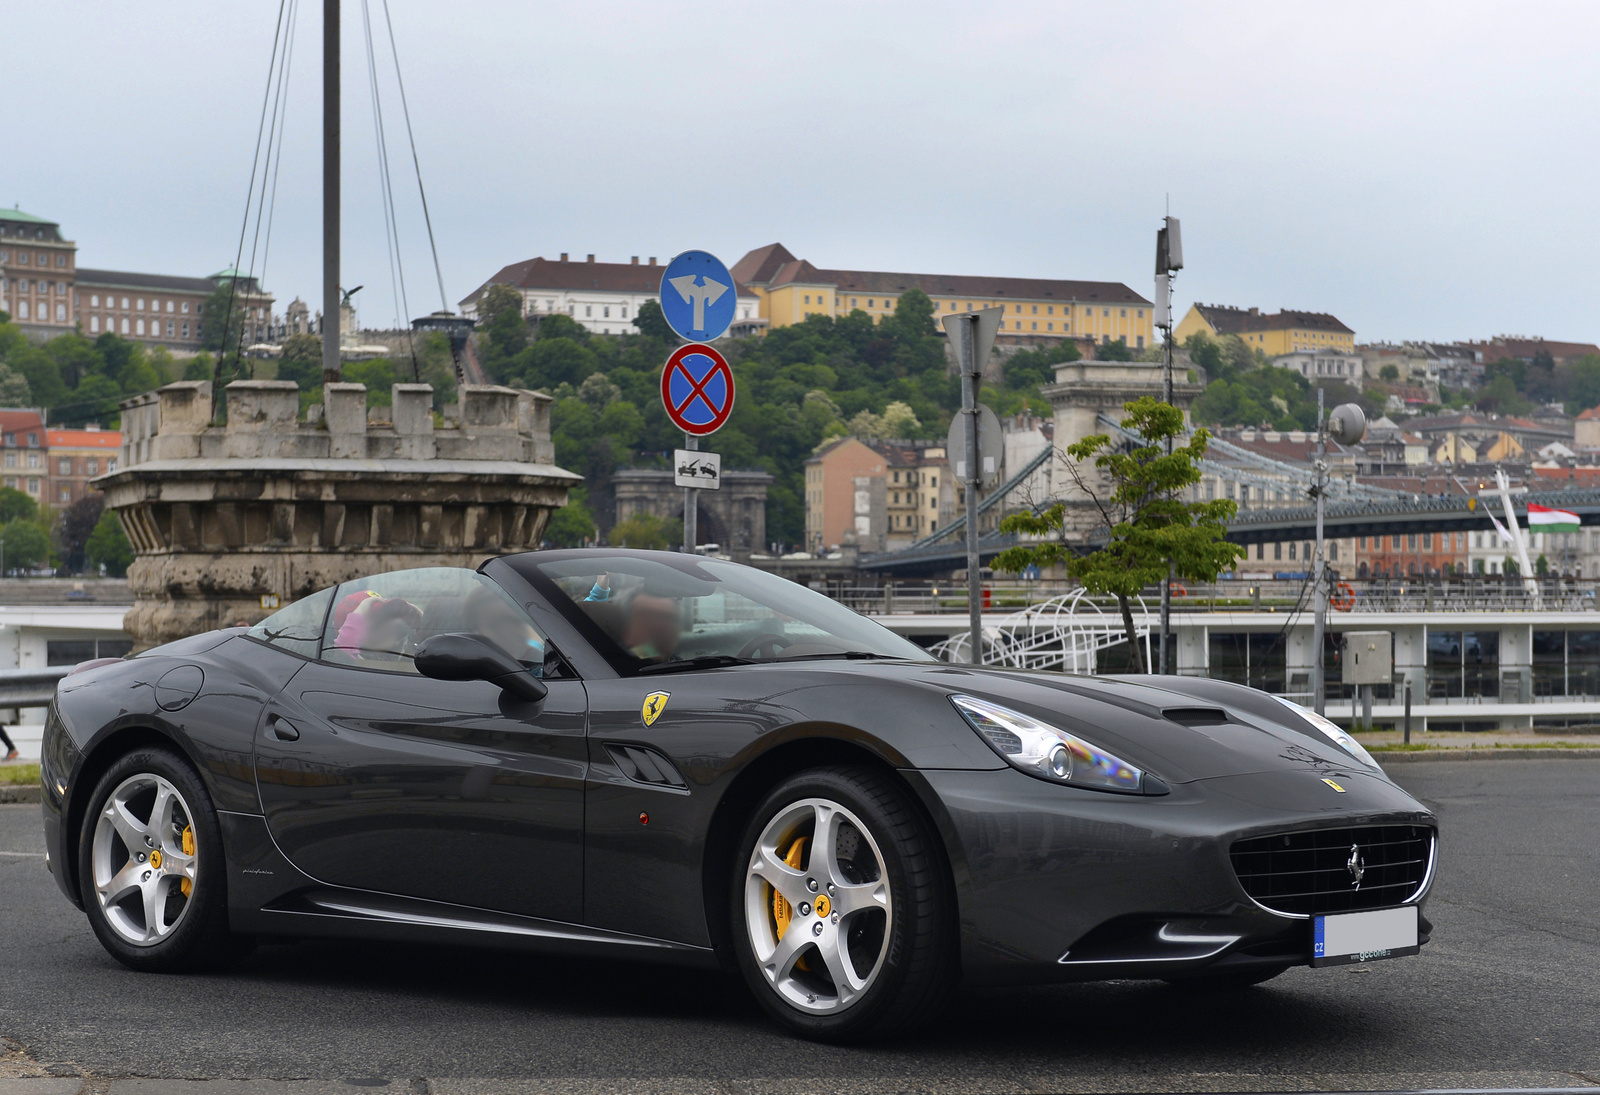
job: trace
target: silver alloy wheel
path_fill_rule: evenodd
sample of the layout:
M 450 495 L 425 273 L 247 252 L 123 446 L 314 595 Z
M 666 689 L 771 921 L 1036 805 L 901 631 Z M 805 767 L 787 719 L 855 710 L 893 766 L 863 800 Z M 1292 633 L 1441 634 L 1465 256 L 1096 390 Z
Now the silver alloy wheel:
M 153 773 L 139 773 L 121 782 L 106 800 L 97 819 L 92 850 L 92 871 L 98 905 L 113 930 L 125 941 L 136 946 L 152 946 L 169 937 L 186 916 L 197 877 L 197 856 L 184 851 L 183 833 L 192 826 L 193 815 L 178 789 L 168 780 Z M 185 879 L 189 884 L 189 894 L 183 893 Z
M 745 918 L 753 953 L 765 979 L 784 1000 L 802 1010 L 817 1015 L 845 1010 L 873 985 L 885 961 L 893 914 L 893 902 L 882 852 L 866 826 L 844 806 L 826 799 L 808 798 L 789 805 L 766 825 L 752 852 L 745 883 Z M 799 838 L 807 837 L 802 868 L 790 867 L 784 860 Z M 781 933 L 774 911 L 774 892 L 788 902 L 791 917 Z

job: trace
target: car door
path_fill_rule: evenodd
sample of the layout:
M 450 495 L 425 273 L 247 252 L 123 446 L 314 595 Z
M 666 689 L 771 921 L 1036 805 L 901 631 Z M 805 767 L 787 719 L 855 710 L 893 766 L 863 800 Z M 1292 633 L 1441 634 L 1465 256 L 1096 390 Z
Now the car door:
M 318 660 L 304 667 L 270 706 L 257 733 L 257 778 L 268 826 L 281 851 L 302 871 L 324 883 L 564 921 L 581 919 L 586 696 L 582 681 L 547 677 L 548 697 L 538 705 L 518 699 L 483 681 L 444 682 L 418 676 L 407 652 L 430 634 L 483 630 L 481 616 L 469 608 L 474 602 L 517 613 L 530 639 L 525 660 L 531 662 L 544 642 L 525 614 L 487 578 L 457 568 L 425 568 L 346 583 L 335 595 Z M 374 618 L 359 629 L 350 622 L 358 614 Z

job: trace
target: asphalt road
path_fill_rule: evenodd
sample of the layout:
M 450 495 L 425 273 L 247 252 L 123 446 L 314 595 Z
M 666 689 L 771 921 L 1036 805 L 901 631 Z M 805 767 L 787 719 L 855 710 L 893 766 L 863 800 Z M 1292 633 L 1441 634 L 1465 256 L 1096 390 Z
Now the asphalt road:
M 1439 877 L 1429 909 L 1437 932 L 1421 957 L 1322 970 L 1296 968 L 1266 986 L 1223 997 L 1204 997 L 1145 982 L 968 994 L 947 1021 L 908 1040 L 869 1049 L 840 1049 L 793 1041 L 765 1022 L 739 984 L 716 976 L 619 964 L 578 963 L 474 951 L 324 944 L 268 945 L 226 975 L 174 977 L 133 974 L 114 964 L 45 874 L 36 806 L 0 806 L 0 1093 L 226 1091 L 581 1092 L 949 1092 L 1462 1088 L 1600 1086 L 1600 760 L 1562 759 L 1396 764 L 1398 780 L 1440 813 L 1444 833 Z M 114 1080 L 119 1077 L 302 1079 L 345 1083 L 224 1085 Z M 91 1076 L 89 1083 L 18 1076 Z

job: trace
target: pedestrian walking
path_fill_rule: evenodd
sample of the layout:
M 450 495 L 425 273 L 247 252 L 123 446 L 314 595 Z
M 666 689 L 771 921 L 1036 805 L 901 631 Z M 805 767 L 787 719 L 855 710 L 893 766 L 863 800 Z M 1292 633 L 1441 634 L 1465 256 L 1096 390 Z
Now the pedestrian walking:
M 3 744 L 5 751 L 4 760 L 9 761 L 17 759 L 18 755 L 18 751 L 14 743 L 7 733 L 3 725 L 0 725 L 0 744 Z

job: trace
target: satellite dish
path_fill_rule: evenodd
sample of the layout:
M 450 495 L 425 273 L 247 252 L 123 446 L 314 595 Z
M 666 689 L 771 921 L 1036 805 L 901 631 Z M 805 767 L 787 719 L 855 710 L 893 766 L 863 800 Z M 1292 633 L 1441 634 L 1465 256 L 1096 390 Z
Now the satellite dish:
M 1334 408 L 1327 421 L 1327 431 L 1330 438 L 1341 445 L 1351 445 L 1359 443 L 1364 436 L 1367 424 L 1364 413 L 1357 404 L 1347 403 Z

